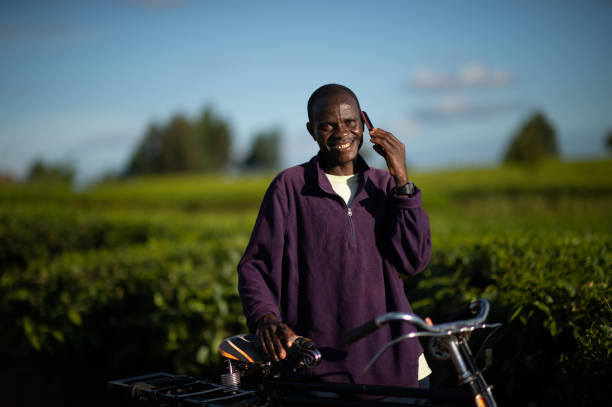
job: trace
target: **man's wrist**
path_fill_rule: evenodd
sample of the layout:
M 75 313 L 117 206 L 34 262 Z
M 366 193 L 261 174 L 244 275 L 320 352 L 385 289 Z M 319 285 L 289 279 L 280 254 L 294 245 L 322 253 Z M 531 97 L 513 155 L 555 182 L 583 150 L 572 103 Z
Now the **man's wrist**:
M 272 313 L 269 313 L 260 318 L 256 325 L 257 325 L 258 330 L 259 329 L 261 325 L 265 324 L 274 323 L 280 322 L 276 315 Z
M 392 190 L 395 195 L 407 196 L 411 197 L 412 196 L 416 193 L 416 188 L 413 182 L 408 182 L 402 185 L 398 186 L 397 186 Z
M 405 184 L 409 182 L 407 172 L 403 171 L 399 171 L 401 172 L 393 173 L 393 177 L 395 181 L 395 186 L 400 186 Z

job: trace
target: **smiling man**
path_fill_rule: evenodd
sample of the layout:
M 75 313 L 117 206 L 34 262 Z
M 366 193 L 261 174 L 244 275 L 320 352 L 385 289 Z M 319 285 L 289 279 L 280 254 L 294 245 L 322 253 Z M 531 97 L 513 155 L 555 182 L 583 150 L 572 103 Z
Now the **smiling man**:
M 366 374 L 361 371 L 381 346 L 393 338 L 414 330 L 408 325 L 387 325 L 360 341 L 347 345 L 341 340 L 345 333 L 377 315 L 392 311 L 412 312 L 398 273 L 413 275 L 423 270 L 429 260 L 431 247 L 429 221 L 421 205 L 421 192 L 407 178 L 404 145 L 390 133 L 374 127 L 369 133 L 373 149 L 385 159 L 389 171 L 370 168 L 358 153 L 363 143 L 364 128 L 358 99 L 351 90 L 341 85 L 329 84 L 318 88 L 309 98 L 307 129 L 320 148 L 318 154 L 306 163 L 283 171 L 273 180 L 266 193 L 246 251 L 238 266 L 240 291 L 249 329 L 258 332 L 265 352 L 276 360 L 284 358 L 296 335 L 312 338 L 319 345 L 324 361 L 308 374 L 325 381 L 411 386 L 428 373 L 418 340 L 403 341 L 388 350 Z

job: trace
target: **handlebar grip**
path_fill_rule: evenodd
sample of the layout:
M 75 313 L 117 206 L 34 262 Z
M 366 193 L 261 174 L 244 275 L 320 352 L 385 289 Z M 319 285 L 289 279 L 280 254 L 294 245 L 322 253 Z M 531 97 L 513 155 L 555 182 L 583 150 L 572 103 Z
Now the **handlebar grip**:
M 364 324 L 352 330 L 345 334 L 343 338 L 345 343 L 350 344 L 378 329 L 379 325 L 377 323 L 376 319 L 372 319 Z
M 294 352 L 298 352 L 302 350 L 303 349 L 313 349 L 317 348 L 317 346 L 316 342 L 309 338 L 301 336 L 298 336 L 294 341 L 292 345 L 288 350 L 289 353 Z

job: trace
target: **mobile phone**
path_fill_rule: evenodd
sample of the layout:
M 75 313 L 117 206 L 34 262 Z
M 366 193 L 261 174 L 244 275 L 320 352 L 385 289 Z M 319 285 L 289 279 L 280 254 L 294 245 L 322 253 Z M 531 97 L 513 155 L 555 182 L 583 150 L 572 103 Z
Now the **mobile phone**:
M 365 124 L 367 126 L 368 130 L 372 130 L 373 126 L 366 112 L 365 111 L 361 111 L 361 114 Z

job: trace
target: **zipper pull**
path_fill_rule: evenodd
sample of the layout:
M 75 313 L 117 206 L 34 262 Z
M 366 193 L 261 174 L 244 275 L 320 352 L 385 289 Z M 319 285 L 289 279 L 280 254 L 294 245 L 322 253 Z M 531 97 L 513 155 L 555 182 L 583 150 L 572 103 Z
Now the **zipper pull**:
M 348 208 L 348 216 L 351 217 L 352 217 L 352 212 L 350 208 Z

